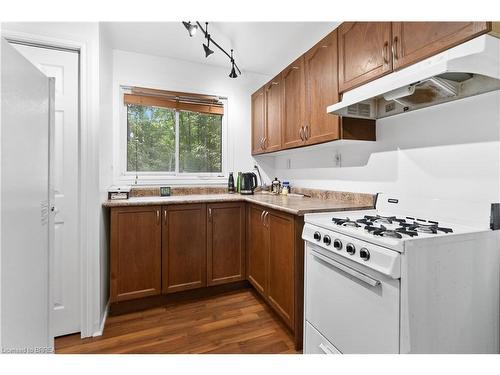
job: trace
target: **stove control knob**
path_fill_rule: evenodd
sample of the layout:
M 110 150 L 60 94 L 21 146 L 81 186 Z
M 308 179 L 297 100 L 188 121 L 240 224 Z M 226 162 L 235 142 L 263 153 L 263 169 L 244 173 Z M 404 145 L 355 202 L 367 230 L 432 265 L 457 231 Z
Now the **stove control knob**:
M 338 250 L 341 250 L 343 245 L 342 244 L 341 240 L 337 239 L 335 239 L 333 243 L 334 248 Z
M 355 246 L 353 244 L 349 243 L 346 246 L 346 250 L 349 255 L 354 255 L 355 253 Z
M 370 259 L 370 254 L 367 248 L 361 248 L 359 253 L 362 260 L 367 261 Z
M 316 231 L 313 235 L 313 238 L 317 241 L 319 242 L 321 240 L 321 236 L 320 232 Z
M 323 238 L 323 243 L 328 246 L 331 245 L 331 237 L 327 235 L 326 234 Z

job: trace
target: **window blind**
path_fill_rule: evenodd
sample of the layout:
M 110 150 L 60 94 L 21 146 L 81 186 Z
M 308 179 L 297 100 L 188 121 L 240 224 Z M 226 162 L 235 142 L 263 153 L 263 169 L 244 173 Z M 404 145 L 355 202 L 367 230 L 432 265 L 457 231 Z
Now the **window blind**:
M 187 93 L 161 90 L 137 87 L 133 87 L 130 93 L 124 94 L 124 105 L 140 105 L 147 106 L 162 107 L 208 114 L 224 115 L 224 108 L 223 104 L 218 96 L 215 96 Z

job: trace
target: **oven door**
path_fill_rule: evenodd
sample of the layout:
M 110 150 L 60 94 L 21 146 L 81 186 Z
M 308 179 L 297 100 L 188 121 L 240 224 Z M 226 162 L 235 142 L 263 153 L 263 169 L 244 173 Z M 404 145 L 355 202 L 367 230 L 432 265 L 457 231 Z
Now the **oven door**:
M 392 279 L 368 268 L 307 242 L 306 249 L 305 311 L 306 326 L 308 322 L 342 353 L 399 353 L 399 327 L 400 283 L 399 279 Z M 308 348 L 306 340 L 305 353 L 314 352 L 313 348 Z

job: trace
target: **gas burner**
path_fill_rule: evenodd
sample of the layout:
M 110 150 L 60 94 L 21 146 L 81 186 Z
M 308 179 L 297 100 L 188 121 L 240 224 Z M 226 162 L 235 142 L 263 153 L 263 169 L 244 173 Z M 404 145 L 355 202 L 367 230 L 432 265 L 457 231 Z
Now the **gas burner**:
M 394 230 L 390 230 L 385 227 L 384 225 L 380 225 L 380 228 L 378 228 L 372 231 L 373 234 L 378 236 L 396 238 L 401 239 L 402 237 L 402 235 Z
M 406 219 L 402 219 L 395 217 L 397 216 L 383 216 L 379 215 L 373 216 L 369 215 L 365 215 L 363 219 L 358 219 L 357 222 L 368 225 L 370 225 L 374 223 L 381 222 L 379 223 L 392 224 L 393 222 L 400 223 L 404 223 Z
M 360 225 L 354 221 L 350 220 L 347 216 L 347 218 L 332 218 L 332 221 L 336 224 L 340 226 L 346 226 L 357 227 L 361 227 L 361 225 Z
M 405 229 L 406 230 L 419 232 L 429 234 L 436 234 L 439 232 L 447 233 L 451 233 L 454 231 L 450 228 L 439 227 L 437 222 L 433 222 L 429 224 L 425 224 L 418 222 L 414 221 L 412 224 L 408 223 L 400 223 L 401 227 Z
M 385 227 L 384 225 L 380 225 L 380 227 L 379 227 L 372 225 L 368 225 L 363 228 L 366 230 L 370 233 L 383 237 L 402 238 L 402 234 L 412 237 L 418 236 L 418 233 L 415 231 L 411 231 L 401 227 L 394 230 L 390 230 Z

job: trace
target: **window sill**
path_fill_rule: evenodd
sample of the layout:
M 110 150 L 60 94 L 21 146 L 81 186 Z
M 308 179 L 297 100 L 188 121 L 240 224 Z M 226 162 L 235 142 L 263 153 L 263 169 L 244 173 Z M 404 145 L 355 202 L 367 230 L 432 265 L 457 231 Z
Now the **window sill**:
M 170 186 L 191 185 L 219 185 L 227 183 L 228 176 L 190 176 L 168 175 L 164 175 L 160 176 L 156 175 L 139 175 L 136 183 L 135 175 L 122 175 L 117 178 L 114 185 L 135 185 L 139 186 L 144 185 L 166 185 Z

